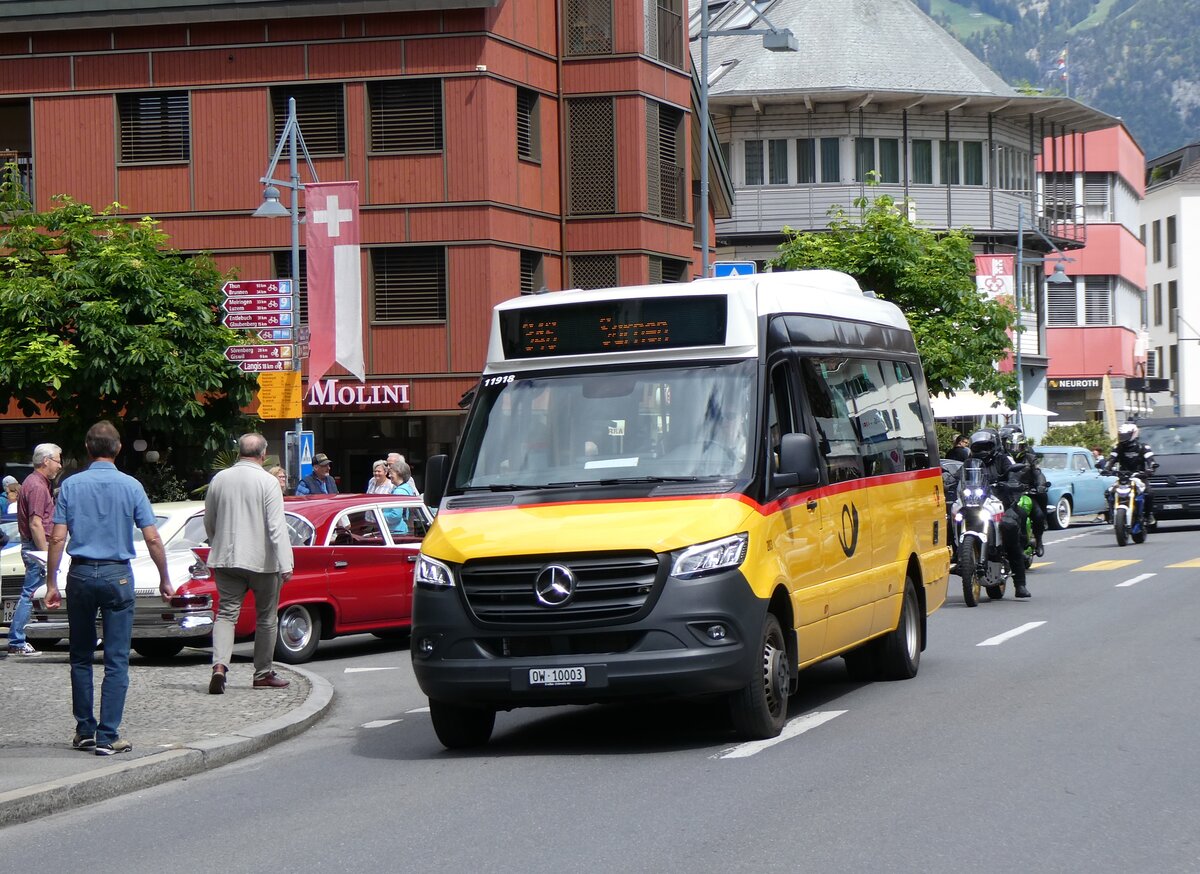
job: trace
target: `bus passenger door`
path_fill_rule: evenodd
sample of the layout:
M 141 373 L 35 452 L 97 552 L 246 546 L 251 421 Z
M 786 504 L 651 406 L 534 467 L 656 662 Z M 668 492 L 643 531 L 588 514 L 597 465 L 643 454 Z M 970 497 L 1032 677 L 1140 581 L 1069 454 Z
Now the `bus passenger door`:
M 778 491 L 771 489 L 770 478 L 778 469 L 779 447 L 782 435 L 799 431 L 799 419 L 794 388 L 794 360 L 779 360 L 770 370 L 770 389 L 767 400 L 767 458 L 766 469 L 768 545 L 775 551 L 787 577 L 797 632 L 799 665 L 819 659 L 824 652 L 827 614 L 819 590 L 821 579 L 822 506 L 817 499 L 819 489 L 789 489 Z

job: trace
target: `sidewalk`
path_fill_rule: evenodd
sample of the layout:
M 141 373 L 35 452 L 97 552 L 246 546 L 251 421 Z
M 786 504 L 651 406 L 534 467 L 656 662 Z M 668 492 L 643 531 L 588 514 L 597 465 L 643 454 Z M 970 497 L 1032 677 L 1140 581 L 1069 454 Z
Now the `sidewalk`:
M 70 744 L 75 728 L 72 716 L 68 654 L 63 644 L 33 657 L 6 656 L 0 649 L 0 695 L 5 703 L 0 711 L 0 827 L 187 776 L 242 758 L 302 732 L 323 716 L 332 702 L 333 688 L 326 679 L 301 669 L 276 665 L 277 672 L 292 683 L 285 689 L 252 689 L 253 665 L 235 657 L 224 696 L 208 695 L 209 655 L 205 650 L 187 650 L 173 659 L 149 661 L 133 654 L 130 663 L 130 682 L 120 736 L 133 744 L 132 752 L 105 757 L 74 750 Z M 94 659 L 95 706 L 98 716 L 104 660 L 99 650 Z

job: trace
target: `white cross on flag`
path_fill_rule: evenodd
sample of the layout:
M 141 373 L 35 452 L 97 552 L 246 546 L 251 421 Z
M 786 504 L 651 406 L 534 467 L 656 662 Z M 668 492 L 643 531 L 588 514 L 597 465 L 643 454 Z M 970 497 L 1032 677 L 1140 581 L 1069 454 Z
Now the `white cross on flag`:
M 309 383 L 321 378 L 335 362 L 340 364 L 361 381 L 365 380 L 363 337 L 360 249 L 361 239 L 358 206 L 358 182 L 330 182 L 305 184 L 307 213 L 306 230 L 308 317 L 310 336 Z

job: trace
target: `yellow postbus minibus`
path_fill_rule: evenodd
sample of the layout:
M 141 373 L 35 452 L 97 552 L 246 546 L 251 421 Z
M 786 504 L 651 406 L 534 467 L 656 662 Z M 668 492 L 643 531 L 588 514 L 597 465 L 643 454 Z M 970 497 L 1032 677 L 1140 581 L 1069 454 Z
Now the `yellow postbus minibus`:
M 499 709 L 670 696 L 724 695 L 740 736 L 763 739 L 780 734 L 801 668 L 840 655 L 854 679 L 914 677 L 926 642 L 926 618 L 944 602 L 949 570 L 945 506 L 933 421 L 921 365 L 908 324 L 898 307 L 862 292 L 853 278 L 833 271 L 797 271 L 656 286 L 552 292 L 505 301 L 495 307 L 487 361 L 454 457 L 435 456 L 426 465 L 425 499 L 440 510 L 418 558 L 413 599 L 412 662 L 440 741 L 449 748 L 485 744 Z

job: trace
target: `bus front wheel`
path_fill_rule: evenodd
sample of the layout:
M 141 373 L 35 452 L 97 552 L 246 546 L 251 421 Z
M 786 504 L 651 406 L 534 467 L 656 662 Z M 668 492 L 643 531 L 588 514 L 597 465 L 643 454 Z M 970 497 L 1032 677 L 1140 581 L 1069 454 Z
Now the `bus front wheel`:
M 784 636 L 777 618 L 769 612 L 765 617 L 758 650 L 761 655 L 755 662 L 746 686 L 730 696 L 731 717 L 738 734 L 748 740 L 773 738 L 779 735 L 786 720 L 790 678 L 790 669 Z

